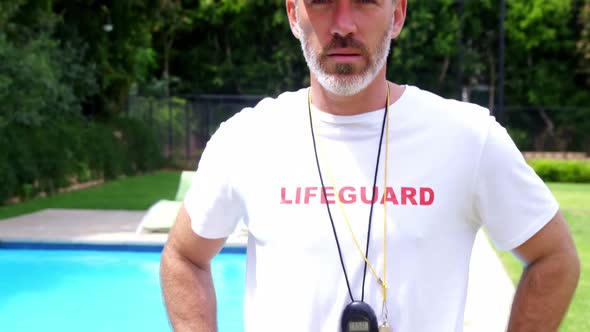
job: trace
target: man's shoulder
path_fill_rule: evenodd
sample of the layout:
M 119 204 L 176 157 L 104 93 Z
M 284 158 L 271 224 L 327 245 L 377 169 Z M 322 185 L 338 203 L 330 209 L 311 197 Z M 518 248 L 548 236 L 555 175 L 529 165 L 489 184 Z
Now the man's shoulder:
M 267 97 L 261 100 L 254 108 L 268 111 L 279 110 L 287 110 L 291 109 L 298 104 L 306 101 L 306 99 L 308 88 L 303 88 L 295 91 L 287 91 L 283 92 L 276 97 Z
M 456 99 L 447 98 L 427 90 L 424 90 L 414 86 L 407 86 L 408 92 L 412 98 L 412 102 L 416 103 L 419 107 L 436 112 L 458 113 L 458 115 L 472 115 L 480 117 L 486 117 L 490 115 L 490 111 L 486 108 L 477 104 L 465 101 L 460 101 Z
M 302 89 L 295 91 L 287 91 L 282 93 L 275 97 L 266 97 L 262 99 L 253 107 L 246 107 L 236 114 L 231 120 L 236 121 L 256 121 L 256 122 L 272 120 L 275 116 L 284 117 L 287 113 L 295 109 L 306 100 L 307 89 Z
M 422 121 L 426 123 L 431 122 L 439 127 L 447 127 L 448 129 L 462 127 L 476 129 L 487 128 L 495 119 L 491 116 L 490 111 L 486 108 L 477 104 L 444 97 L 429 91 L 412 86 L 407 86 L 408 99 L 405 103 L 405 111 Z
M 225 136 L 236 137 L 242 140 L 248 137 L 253 137 L 257 135 L 269 135 L 273 129 L 281 128 L 283 124 L 288 124 L 294 120 L 299 113 L 301 105 L 305 105 L 307 90 L 302 89 L 297 91 L 284 92 L 275 97 L 267 97 L 262 99 L 254 106 L 244 108 L 226 120 L 222 122 L 217 132 L 221 136 Z

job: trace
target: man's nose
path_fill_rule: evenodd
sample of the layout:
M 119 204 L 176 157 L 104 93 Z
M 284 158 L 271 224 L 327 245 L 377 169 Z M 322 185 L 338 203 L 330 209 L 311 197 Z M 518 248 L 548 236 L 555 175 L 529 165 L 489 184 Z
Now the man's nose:
M 354 8 L 352 8 L 352 1 L 336 1 L 333 20 L 333 25 L 331 31 L 332 35 L 338 34 L 343 37 L 357 32 L 357 26 L 355 21 Z

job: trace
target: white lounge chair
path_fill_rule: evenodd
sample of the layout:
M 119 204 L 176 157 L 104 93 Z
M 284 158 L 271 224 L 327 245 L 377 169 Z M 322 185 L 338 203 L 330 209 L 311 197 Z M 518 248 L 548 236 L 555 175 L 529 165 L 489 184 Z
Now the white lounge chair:
M 163 199 L 156 202 L 148 209 L 136 231 L 138 234 L 144 231 L 153 232 L 168 232 L 174 223 L 183 201 L 185 195 L 190 187 L 194 173 L 194 171 L 182 171 L 176 195 L 174 200 L 167 200 Z

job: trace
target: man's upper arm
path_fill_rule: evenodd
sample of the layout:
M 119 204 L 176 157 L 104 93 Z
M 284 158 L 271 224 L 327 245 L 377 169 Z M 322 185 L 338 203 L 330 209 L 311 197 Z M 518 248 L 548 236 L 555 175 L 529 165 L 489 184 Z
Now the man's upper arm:
M 179 212 L 175 223 L 170 232 L 166 246 L 167 250 L 171 250 L 176 254 L 189 261 L 201 268 L 206 268 L 215 255 L 220 251 L 227 238 L 211 239 L 205 238 L 200 236 L 194 232 L 191 226 L 191 220 L 183 204 Z
M 545 226 L 529 239 L 519 246 L 512 250 L 513 254 L 522 261 L 524 265 L 529 265 L 542 258 L 555 255 L 559 255 L 569 259 L 574 258 L 577 260 L 577 252 L 570 232 L 564 217 L 559 210 L 556 214 Z
M 492 120 L 482 147 L 481 157 L 479 161 L 475 179 L 475 187 L 474 214 L 476 218 L 486 229 L 495 246 L 500 250 L 513 250 L 520 246 L 536 234 L 544 234 L 545 231 L 539 233 L 541 229 L 547 226 L 548 221 L 554 219 L 559 209 L 558 203 L 548 187 L 543 182 L 528 164 L 504 128 L 496 122 Z M 533 246 L 528 244 L 523 250 Z M 523 260 L 527 256 L 523 252 Z M 560 214 L 558 218 L 563 218 Z

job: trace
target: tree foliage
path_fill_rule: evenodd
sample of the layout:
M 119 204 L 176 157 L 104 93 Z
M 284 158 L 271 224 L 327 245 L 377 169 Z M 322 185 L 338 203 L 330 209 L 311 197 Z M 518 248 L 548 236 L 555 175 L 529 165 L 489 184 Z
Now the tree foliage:
M 17 0 L 0 2 L 0 102 L 4 105 L 0 111 L 0 121 L 17 121 L 33 123 L 67 111 L 111 119 L 124 110 L 130 93 L 166 96 L 191 93 L 275 95 L 281 91 L 297 89 L 309 84 L 308 71 L 298 42 L 290 32 L 283 0 L 105 0 Z M 471 100 L 494 109 L 496 102 L 498 79 L 499 0 L 408 0 L 408 15 L 402 35 L 394 42 L 387 75 L 394 81 L 416 85 L 449 97 L 462 97 L 462 92 Z M 556 107 L 588 108 L 590 101 L 590 0 L 507 0 L 506 33 L 506 104 L 538 108 Z M 577 132 L 590 121 L 582 112 L 564 112 L 560 116 L 552 115 L 543 123 L 558 122 Z M 112 23 L 112 31 L 104 30 L 107 23 Z
M 577 43 L 577 48 L 581 57 L 580 62 L 580 73 L 584 76 L 586 80 L 587 86 L 590 90 L 590 0 L 585 0 L 583 4 L 580 7 L 580 12 L 578 22 L 580 29 L 580 35 L 579 39 Z
M 96 91 L 93 68 L 80 61 L 85 51 L 84 45 L 77 44 L 73 41 L 59 41 L 51 36 L 60 19 L 50 11 L 43 10 L 43 1 L 33 2 L 17 1 L 10 3 L 2 3 L 0 25 L 4 28 L 0 33 L 0 102 L 0 126 L 13 122 L 34 126 L 42 125 L 46 120 L 79 114 L 82 102 Z
M 452 95 L 456 84 L 455 78 L 457 74 L 457 69 L 453 65 L 458 53 L 457 47 L 458 39 L 459 22 L 456 12 L 456 5 L 454 0 L 442 0 L 438 1 L 414 1 L 409 4 L 405 25 L 399 38 L 393 42 L 391 55 L 389 63 L 389 78 L 395 81 L 404 81 L 411 84 L 419 85 L 424 88 L 448 95 Z M 440 25 L 436 22 L 446 22 Z
M 283 1 L 271 0 L 229 0 L 220 2 L 216 1 L 187 2 L 186 6 L 193 23 L 192 29 L 179 33 L 174 53 L 174 67 L 183 81 L 179 86 L 180 91 L 198 93 L 230 93 L 273 94 L 285 89 L 299 87 L 305 81 L 307 76 L 299 45 L 289 30 Z
M 96 78 L 99 89 L 99 94 L 95 95 L 91 103 L 86 105 L 86 112 L 108 118 L 120 112 L 124 108 L 130 88 L 134 83 L 147 81 L 151 75 L 155 65 L 156 56 L 152 46 L 152 32 L 154 13 L 158 1 L 154 0 L 99 1 L 91 0 L 80 1 L 60 0 L 51 1 L 53 11 L 60 14 L 62 21 L 56 34 L 57 38 L 64 40 L 83 40 L 88 49 L 82 61 L 95 67 L 98 74 Z M 104 25 L 112 23 L 112 31 L 108 31 Z
M 574 17 L 572 0 L 532 0 L 528 1 L 509 1 L 507 25 L 508 49 L 510 57 L 507 64 L 510 77 L 508 82 L 509 100 L 518 104 L 540 106 L 575 106 L 576 83 L 574 79 L 574 74 L 576 67 L 576 61 L 568 61 L 575 53 L 575 32 L 571 28 Z

